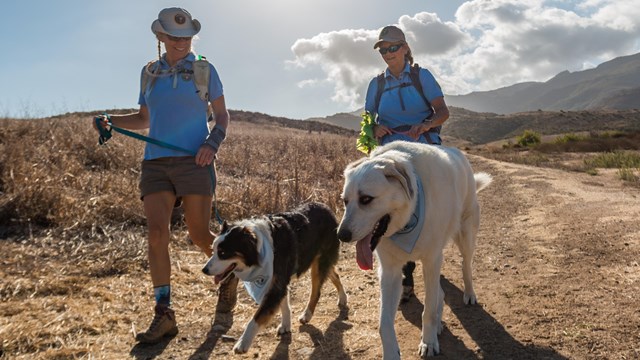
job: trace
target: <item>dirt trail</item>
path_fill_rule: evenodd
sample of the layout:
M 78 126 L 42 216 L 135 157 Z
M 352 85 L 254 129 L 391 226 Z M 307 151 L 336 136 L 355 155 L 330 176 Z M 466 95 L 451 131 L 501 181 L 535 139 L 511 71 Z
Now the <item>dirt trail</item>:
M 480 304 L 476 306 L 462 306 L 461 259 L 455 246 L 446 247 L 442 283 L 445 293 L 444 329 L 440 339 L 441 359 L 640 359 L 640 307 L 637 300 L 640 289 L 640 194 L 638 189 L 625 187 L 612 175 L 597 176 L 504 163 L 470 156 L 475 171 L 486 171 L 494 176 L 494 183 L 480 194 L 482 217 L 474 268 L 475 288 Z M 155 346 L 136 346 L 132 333 L 146 326 L 149 314 L 148 275 L 144 272 L 86 280 L 73 294 L 57 298 L 29 298 L 0 306 L 0 337 L 16 335 L 20 327 L 12 322 L 12 316 L 28 311 L 34 312 L 33 317 L 53 329 L 62 321 L 73 322 L 87 330 L 66 342 L 89 349 L 94 358 L 179 359 L 249 358 L 270 359 L 378 359 L 382 356 L 377 324 L 379 299 L 376 272 L 363 272 L 356 267 L 354 247 L 343 246 L 339 270 L 350 299 L 350 311 L 341 313 L 337 306 L 337 294 L 331 285 L 326 285 L 315 316 L 308 325 L 294 324 L 292 335 L 276 337 L 277 318 L 257 337 L 247 356 L 235 356 L 232 351 L 234 342 L 255 310 L 255 305 L 241 288 L 233 318 L 215 313 L 216 298 L 211 281 L 199 272 L 205 256 L 178 240 L 172 245 L 173 257 L 174 300 L 180 331 L 177 337 Z M 420 335 L 423 287 L 418 265 L 416 291 L 419 296 L 399 308 L 396 324 L 403 359 L 416 359 Z M 309 281 L 307 275 L 293 285 L 291 301 L 295 320 L 302 311 L 308 294 Z M 113 318 L 108 331 L 96 323 L 99 316 Z M 2 251 L 17 253 L 18 246 L 3 242 Z M 43 269 L 56 274 L 56 268 L 69 265 L 50 263 Z M 119 289 L 106 300 L 108 289 Z M 135 284 L 124 291 L 122 283 Z M 32 354 L 16 358 L 34 358 Z M 52 311 L 56 306 L 65 310 Z

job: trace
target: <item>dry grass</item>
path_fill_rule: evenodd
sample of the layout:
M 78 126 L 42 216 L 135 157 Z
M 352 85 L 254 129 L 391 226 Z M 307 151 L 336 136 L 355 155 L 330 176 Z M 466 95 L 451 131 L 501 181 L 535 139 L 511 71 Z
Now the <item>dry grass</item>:
M 147 272 L 145 224 L 141 202 L 138 197 L 139 166 L 144 144 L 116 133 L 106 146 L 97 146 L 97 135 L 92 128 L 90 114 L 74 114 L 69 116 L 35 120 L 0 119 L 0 239 L 11 243 L 4 256 L 11 258 L 11 265 L 1 268 L 0 297 L 3 303 L 11 302 L 14 306 L 0 306 L 0 358 L 37 353 L 48 359 L 83 358 L 93 344 L 86 343 L 87 335 L 107 335 L 114 327 L 133 326 L 131 320 L 118 318 L 117 311 L 105 319 L 105 308 L 117 297 L 147 294 L 136 281 L 126 280 L 130 275 Z M 220 215 L 227 220 L 285 210 L 308 200 L 322 201 L 338 212 L 342 206 L 338 197 L 342 184 L 342 172 L 346 164 L 360 156 L 355 149 L 353 137 L 341 134 L 286 128 L 276 124 L 256 124 L 237 120 L 232 127 L 217 162 L 218 178 L 217 196 Z M 30 308 L 46 308 L 44 317 L 30 317 Z M 183 227 L 179 222 L 174 233 L 177 239 L 187 237 Z M 99 282 L 119 280 L 110 286 L 114 291 L 106 291 Z M 179 240 L 174 246 L 189 251 L 189 244 Z M 22 319 L 19 323 L 7 324 L 8 319 Z M 58 273 L 51 282 L 49 271 Z M 131 306 L 138 306 L 139 300 L 131 300 Z
M 141 203 L 138 199 L 139 162 L 142 156 L 143 144 L 137 140 L 117 134 L 106 146 L 98 146 L 96 133 L 90 128 L 90 117 L 71 116 L 64 118 L 33 120 L 1 120 L 0 135 L 0 190 L 3 194 L 0 221 L 5 237 L 9 234 L 23 234 L 30 228 L 51 228 L 83 232 L 115 224 L 122 228 L 137 227 L 144 224 Z M 358 156 L 353 145 L 353 138 L 343 135 L 305 131 L 266 125 L 258 126 L 243 122 L 235 122 L 217 163 L 219 211 L 223 216 L 236 217 L 283 210 L 307 200 L 319 200 L 327 203 L 334 209 L 338 209 L 337 195 L 344 165 Z

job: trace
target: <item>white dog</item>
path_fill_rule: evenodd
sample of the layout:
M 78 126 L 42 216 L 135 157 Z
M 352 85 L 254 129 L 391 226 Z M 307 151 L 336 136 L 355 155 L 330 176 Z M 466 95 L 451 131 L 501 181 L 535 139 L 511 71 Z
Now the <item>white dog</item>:
M 485 173 L 474 174 L 468 161 L 458 149 L 400 141 L 396 141 L 376 149 L 370 156 L 349 164 L 344 172 L 345 182 L 342 196 L 345 206 L 345 212 L 338 230 L 339 240 L 346 242 L 356 242 L 357 262 L 362 269 L 372 269 L 374 249 L 379 260 L 379 274 L 381 290 L 381 300 L 379 330 L 382 342 L 384 359 L 400 359 L 400 352 L 394 327 L 394 321 L 401 294 L 402 266 L 409 260 L 422 262 L 425 288 L 424 307 L 422 318 L 422 338 L 419 347 L 420 357 L 431 356 L 439 353 L 438 335 L 442 329 L 441 319 L 444 299 L 444 293 L 440 285 L 440 271 L 443 258 L 443 249 L 449 239 L 454 239 L 463 257 L 464 304 L 473 304 L 477 302 L 472 281 L 472 262 L 481 212 L 475 195 L 492 181 L 491 176 Z

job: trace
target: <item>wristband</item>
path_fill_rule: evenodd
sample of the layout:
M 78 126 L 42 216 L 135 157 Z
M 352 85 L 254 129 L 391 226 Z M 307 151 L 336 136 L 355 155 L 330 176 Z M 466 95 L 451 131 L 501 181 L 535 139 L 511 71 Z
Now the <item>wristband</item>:
M 204 144 L 211 146 L 216 152 L 218 150 L 223 141 L 226 137 L 226 132 L 224 128 L 220 125 L 216 124 L 207 137 Z

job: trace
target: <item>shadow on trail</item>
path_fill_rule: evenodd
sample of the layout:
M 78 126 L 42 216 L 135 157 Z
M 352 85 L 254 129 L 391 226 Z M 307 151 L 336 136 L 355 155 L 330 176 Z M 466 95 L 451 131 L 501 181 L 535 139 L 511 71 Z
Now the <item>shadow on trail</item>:
M 524 344 L 515 339 L 497 320 L 482 307 L 477 305 L 469 306 L 463 304 L 463 291 L 457 287 L 442 275 L 441 277 L 441 285 L 445 293 L 445 302 L 460 322 L 464 329 L 478 346 L 478 350 L 470 349 L 448 329 L 445 322 L 442 333 L 439 337 L 440 348 L 442 359 L 476 359 L 480 358 L 491 359 L 535 359 L 566 360 L 567 358 L 550 348 Z M 424 307 L 419 299 L 412 297 L 407 303 L 401 304 L 400 309 L 405 319 L 418 328 L 422 328 L 422 312 Z M 415 339 L 417 344 L 420 339 Z
M 307 333 L 313 342 L 313 348 L 301 349 L 300 353 L 294 354 L 293 358 L 301 358 L 313 360 L 336 359 L 352 359 L 344 350 L 343 334 L 353 326 L 345 322 L 348 318 L 348 307 L 340 307 L 340 312 L 338 317 L 331 322 L 324 333 L 321 330 L 310 324 L 306 324 L 300 325 L 299 330 L 302 333 Z M 270 358 L 270 360 L 282 360 L 289 359 L 289 345 L 291 341 L 290 333 L 287 337 L 283 337 L 280 343 Z
M 216 307 L 215 317 L 210 329 L 204 341 L 194 352 L 189 358 L 189 360 L 209 359 L 220 338 L 230 329 L 233 323 L 233 312 L 222 312 L 218 310 L 218 304 Z
M 170 336 L 165 337 L 159 342 L 155 344 L 148 344 L 138 343 L 130 350 L 130 355 L 136 359 L 141 360 L 147 360 L 154 359 L 163 353 L 166 348 L 169 344 L 177 335 L 168 337 Z

